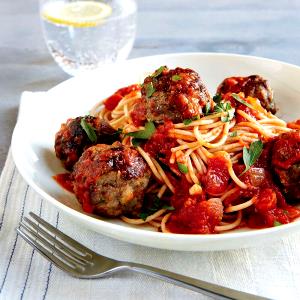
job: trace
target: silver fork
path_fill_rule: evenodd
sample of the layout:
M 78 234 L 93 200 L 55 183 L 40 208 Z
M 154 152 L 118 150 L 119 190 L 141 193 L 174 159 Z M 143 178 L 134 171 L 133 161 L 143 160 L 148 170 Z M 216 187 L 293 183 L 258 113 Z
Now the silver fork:
M 140 264 L 131 262 L 118 261 L 98 254 L 79 243 L 63 233 L 32 212 L 30 212 L 31 219 L 24 217 L 17 231 L 19 235 L 41 254 L 59 268 L 64 271 L 75 277 L 89 279 L 100 278 L 122 270 L 127 270 L 146 274 L 156 278 L 170 282 L 177 285 L 212 297 L 216 299 L 268 299 L 262 297 L 228 288 L 211 283 L 196 279 L 171 272 L 150 266 Z

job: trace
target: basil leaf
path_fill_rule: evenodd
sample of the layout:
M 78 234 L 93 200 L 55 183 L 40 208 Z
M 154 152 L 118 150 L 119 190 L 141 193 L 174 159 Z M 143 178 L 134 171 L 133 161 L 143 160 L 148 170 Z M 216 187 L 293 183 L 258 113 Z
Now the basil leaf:
M 280 226 L 283 225 L 283 224 L 277 221 L 274 221 L 274 227 Z
M 215 107 L 214 111 L 220 113 L 218 112 L 223 112 L 224 111 L 223 107 L 223 103 L 218 103 Z
M 232 137 L 236 137 L 237 135 L 237 131 L 235 131 L 228 134 L 230 135 L 228 136 Z
M 250 167 L 250 155 L 249 150 L 245 147 L 243 147 L 243 160 L 246 167 L 244 171 L 241 174 L 241 175 L 248 171 Z
M 143 212 L 139 214 L 139 217 L 145 221 L 149 215 L 148 213 Z
M 209 102 L 207 102 L 205 106 L 204 113 L 204 115 L 208 115 L 210 111 L 211 107 L 211 103 Z
M 132 141 L 132 145 L 135 147 L 141 146 L 139 145 L 143 142 L 142 141 L 141 139 L 133 138 Z
M 140 131 L 127 133 L 128 136 L 131 136 L 138 139 L 148 139 L 152 136 L 156 129 L 154 123 L 152 122 L 147 122 L 145 125 L 145 129 Z
M 186 125 L 188 125 L 194 121 L 191 119 L 185 119 L 184 121 L 183 119 L 183 124 Z
M 161 208 L 166 209 L 171 211 L 176 209 L 172 206 L 165 205 Z
M 146 93 L 146 97 L 149 98 L 152 96 L 155 91 L 155 89 L 152 82 L 148 83 L 145 87 Z
M 225 123 L 229 121 L 229 119 L 228 115 L 226 116 L 221 116 L 221 121 Z
M 224 122 L 228 122 L 233 119 L 234 115 L 234 110 L 229 102 L 223 103 L 222 101 L 215 106 L 215 112 L 221 113 L 225 112 L 226 114 L 225 116 L 224 113 L 221 117 L 221 121 Z
M 159 76 L 163 71 L 166 67 L 167 66 L 162 66 L 156 70 L 156 71 L 150 76 L 154 78 Z
M 213 101 L 217 103 L 220 103 L 222 99 L 222 96 L 219 94 L 215 94 L 217 95 L 213 96 Z
M 259 141 L 252 142 L 249 149 L 251 156 L 251 165 L 253 165 L 257 159 L 258 159 L 262 152 L 263 148 L 263 144 L 261 140 L 257 140 Z
M 245 101 L 239 97 L 240 96 L 234 93 L 231 94 L 231 95 L 235 100 L 248 107 L 254 110 L 256 109 L 250 104 Z
M 243 147 L 243 160 L 246 168 L 245 169 L 241 174 L 241 175 L 248 171 L 250 168 L 256 161 L 260 156 L 262 152 L 263 148 L 263 144 L 262 141 L 258 140 L 259 141 L 252 142 L 249 148 Z
M 234 114 L 235 110 L 231 108 L 228 110 L 228 115 L 229 121 L 233 119 L 234 118 Z
M 97 141 L 97 136 L 95 132 L 93 127 L 88 123 L 86 122 L 85 117 L 83 117 L 80 122 L 80 124 L 82 128 L 86 133 L 91 142 L 94 143 Z
M 183 78 L 179 75 L 176 74 L 171 77 L 172 81 L 178 81 L 182 79 Z
M 187 174 L 188 172 L 188 167 L 184 164 L 177 162 L 178 168 L 181 173 Z
M 154 200 L 152 205 L 153 206 L 149 208 L 150 211 L 155 212 L 159 210 L 161 205 L 161 199 L 159 197 L 155 196 L 154 195 Z

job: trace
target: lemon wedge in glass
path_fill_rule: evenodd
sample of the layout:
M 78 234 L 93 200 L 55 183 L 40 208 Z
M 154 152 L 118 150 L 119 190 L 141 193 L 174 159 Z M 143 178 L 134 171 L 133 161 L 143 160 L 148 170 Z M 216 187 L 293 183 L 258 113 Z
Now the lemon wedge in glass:
M 112 12 L 112 8 L 107 4 L 102 2 L 90 1 L 79 1 L 71 2 L 55 1 L 49 3 L 44 6 L 41 12 L 41 16 L 46 20 L 53 23 L 57 24 L 70 26 L 77 27 L 93 27 L 98 25 L 103 22 L 104 19 L 110 16 Z

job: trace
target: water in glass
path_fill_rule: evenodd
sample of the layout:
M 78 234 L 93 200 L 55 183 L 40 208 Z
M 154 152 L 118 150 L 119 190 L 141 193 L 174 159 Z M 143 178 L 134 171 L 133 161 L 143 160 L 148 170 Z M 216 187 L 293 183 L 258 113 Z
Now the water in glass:
M 83 1 L 41 0 L 41 6 L 40 10 L 44 33 L 48 48 L 55 60 L 61 67 L 66 72 L 71 75 L 76 75 L 80 70 L 94 69 L 104 64 L 126 59 L 132 48 L 135 36 L 136 24 L 136 5 L 135 0 Z

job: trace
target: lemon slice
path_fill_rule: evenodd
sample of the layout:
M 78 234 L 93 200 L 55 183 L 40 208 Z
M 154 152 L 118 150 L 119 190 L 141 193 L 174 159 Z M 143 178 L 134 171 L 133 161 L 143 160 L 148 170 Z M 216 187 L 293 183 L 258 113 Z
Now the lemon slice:
M 98 25 L 103 22 L 104 19 L 111 15 L 113 9 L 107 4 L 102 2 L 90 1 L 82 1 L 70 2 L 54 1 L 46 4 L 41 13 L 42 17 L 48 21 L 56 24 L 73 26 L 76 27 L 93 27 Z

